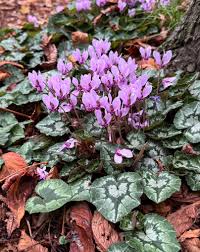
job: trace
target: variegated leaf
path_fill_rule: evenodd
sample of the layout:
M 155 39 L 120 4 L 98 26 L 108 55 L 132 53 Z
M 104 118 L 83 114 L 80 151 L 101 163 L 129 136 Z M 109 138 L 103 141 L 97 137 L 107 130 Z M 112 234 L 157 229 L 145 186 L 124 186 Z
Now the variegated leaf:
M 196 80 L 188 89 L 191 95 L 198 100 L 200 100 L 200 80 Z
M 164 147 L 168 148 L 169 149 L 177 149 L 182 147 L 189 142 L 188 141 L 183 135 L 178 135 L 174 137 L 169 139 L 164 139 L 166 140 L 162 141 Z
M 141 132 L 137 132 L 133 131 L 134 132 L 130 132 L 127 136 L 127 139 L 129 143 L 128 147 L 131 148 L 135 149 L 139 149 L 140 150 L 145 143 L 145 138 L 146 138 L 144 133 L 140 131 Z
M 200 102 L 198 101 L 194 101 L 182 107 L 176 114 L 174 120 L 174 124 L 177 129 L 185 129 L 191 127 L 197 123 L 199 122 L 200 110 Z
M 52 113 L 39 122 L 36 126 L 37 129 L 42 133 L 49 136 L 61 136 L 68 133 L 69 131 L 68 127 L 67 126 L 67 122 L 64 122 L 62 119 L 61 115 L 55 112 L 56 113 Z
M 29 198 L 26 204 L 26 209 L 29 213 L 50 212 L 55 210 L 61 207 L 66 203 L 71 200 L 72 196 L 72 194 L 71 187 L 63 181 L 59 179 L 51 179 L 53 180 L 48 180 L 40 182 L 36 187 L 35 191 L 40 196 L 36 196 Z
M 141 178 L 138 173 L 134 172 L 128 172 L 119 175 L 115 177 L 113 176 L 107 176 L 97 179 L 92 183 L 91 188 L 91 202 L 95 205 L 97 209 L 104 217 L 110 221 L 115 223 L 119 221 L 130 212 L 133 208 L 137 207 L 140 203 L 140 197 L 143 192 L 141 182 Z
M 190 155 L 185 154 L 179 151 L 177 151 L 174 156 L 173 163 L 174 168 L 179 169 L 181 171 L 187 170 L 189 171 L 193 171 L 199 173 L 200 173 L 200 156 L 196 156 Z
M 173 125 L 171 126 L 166 126 L 162 125 L 162 127 L 157 128 L 149 132 L 148 135 L 150 137 L 153 139 L 158 140 L 163 139 L 167 139 L 181 134 L 182 132 L 181 130 L 177 130 Z
M 189 173 L 185 176 L 187 183 L 192 190 L 195 191 L 199 191 L 200 189 L 200 173 L 189 172 Z
M 169 222 L 164 218 L 156 214 L 148 214 L 144 216 L 144 232 L 142 231 L 135 232 L 131 234 L 127 235 L 126 239 L 129 246 L 134 249 L 138 252 L 176 252 L 180 251 L 180 246 L 176 238 L 176 234 L 175 231 Z
M 144 192 L 148 198 L 155 202 L 155 203 L 159 203 L 165 200 L 171 196 L 175 192 L 179 191 L 181 185 L 181 181 L 180 178 L 166 171 L 165 171 L 158 173 L 151 171 L 145 170 L 142 172 L 144 188 Z
M 184 135 L 190 143 L 199 143 L 200 141 L 200 122 L 197 123 L 190 128 L 186 130 L 186 133 L 185 131 Z

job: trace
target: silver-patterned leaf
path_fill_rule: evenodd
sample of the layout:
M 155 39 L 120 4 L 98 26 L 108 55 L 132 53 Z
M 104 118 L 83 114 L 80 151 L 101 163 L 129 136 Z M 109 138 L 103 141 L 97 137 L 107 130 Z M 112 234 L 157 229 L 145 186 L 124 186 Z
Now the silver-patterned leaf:
M 129 245 L 124 242 L 119 242 L 121 243 L 116 243 L 110 246 L 107 252 L 137 252 L 137 251 L 128 246 Z
M 168 139 L 166 139 L 163 141 L 162 142 L 164 147 L 165 147 L 169 149 L 177 149 L 182 147 L 189 142 L 188 141 L 183 135 L 179 135 L 172 138 Z
M 71 200 L 75 201 L 79 201 L 83 200 L 90 201 L 90 192 L 91 180 L 91 176 L 86 176 L 81 179 L 69 184 L 71 186 L 72 194 L 72 198 Z
M 141 178 L 139 174 L 135 172 L 128 172 L 119 175 L 115 177 L 113 176 L 107 176 L 97 179 L 92 183 L 91 188 L 91 201 L 96 207 L 99 212 L 108 220 L 115 223 L 119 221 L 130 212 L 133 208 L 137 207 L 140 203 L 140 197 L 143 192 L 141 182 Z
M 149 132 L 148 131 L 148 136 L 155 140 L 166 139 L 176 136 L 181 134 L 182 132 L 181 130 L 177 130 L 173 125 L 171 126 L 166 126 L 162 125 L 162 127 L 159 127 Z
M 138 252 L 176 252 L 180 251 L 180 246 L 176 238 L 176 233 L 175 231 L 169 222 L 164 218 L 156 214 L 148 214 L 144 216 L 144 232 L 142 231 L 132 233 L 132 235 L 130 234 L 126 237 L 127 243 L 127 244 Z
M 39 122 L 36 126 L 37 130 L 38 128 L 41 133 L 42 133 L 49 136 L 61 136 L 68 133 L 69 131 L 68 126 L 67 128 L 67 123 L 63 121 L 61 116 L 60 114 L 55 112 L 56 113 L 52 113 Z
M 188 89 L 191 95 L 198 100 L 200 100 L 200 80 L 196 80 Z
M 84 118 L 83 126 L 85 131 L 91 136 L 100 137 L 102 134 L 104 130 L 104 128 L 99 125 L 96 119 L 96 117 L 91 114 L 90 114 L 85 117 Z
M 29 198 L 26 204 L 26 209 L 29 213 L 50 212 L 55 210 L 61 207 L 66 203 L 71 200 L 72 196 L 71 188 L 68 184 L 63 181 L 59 179 L 53 179 L 49 180 L 43 181 L 37 185 L 35 191 L 40 196 L 36 196 Z
M 199 122 L 200 110 L 200 102 L 198 101 L 194 101 L 182 107 L 176 114 L 174 120 L 174 124 L 177 129 L 185 129 L 191 127 L 197 123 Z
M 200 173 L 200 156 L 196 156 L 190 155 L 185 154 L 179 151 L 177 151 L 174 156 L 173 163 L 174 168 L 179 169 L 181 171 L 185 170 L 192 171 L 199 173 Z
M 190 143 L 199 143 L 200 141 L 200 122 L 197 123 L 188 129 L 187 129 L 185 133 L 184 131 L 184 135 Z
M 180 178 L 166 171 L 165 171 L 158 173 L 152 171 L 144 170 L 142 173 L 144 188 L 144 192 L 148 198 L 156 203 L 160 203 L 168 198 L 174 193 L 180 190 L 181 182 Z
M 187 183 L 192 190 L 195 191 L 199 191 L 200 189 L 200 174 L 198 173 L 190 172 L 185 176 Z
M 128 146 L 129 148 L 138 149 L 140 150 L 145 143 L 145 138 L 146 138 L 144 133 L 141 131 L 137 132 L 133 131 L 134 132 L 130 132 L 127 136 L 127 139 L 130 144 Z

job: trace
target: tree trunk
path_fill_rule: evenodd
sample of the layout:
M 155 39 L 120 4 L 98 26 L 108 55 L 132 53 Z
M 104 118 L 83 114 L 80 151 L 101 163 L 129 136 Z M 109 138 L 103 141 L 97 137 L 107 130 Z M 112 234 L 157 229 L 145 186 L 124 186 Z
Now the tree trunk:
M 168 40 L 166 44 L 166 48 L 173 50 L 174 58 L 172 65 L 172 69 L 182 69 L 188 72 L 200 71 L 200 0 L 193 0 L 191 3 L 189 8 L 184 18 L 181 23 L 172 34 Z

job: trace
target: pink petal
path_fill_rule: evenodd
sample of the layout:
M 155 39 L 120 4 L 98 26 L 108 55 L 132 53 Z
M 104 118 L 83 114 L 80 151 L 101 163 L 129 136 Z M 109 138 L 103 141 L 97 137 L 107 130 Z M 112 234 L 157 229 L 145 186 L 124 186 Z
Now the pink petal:
M 119 150 L 120 154 L 125 157 L 128 158 L 132 158 L 133 156 L 133 154 L 131 150 L 127 149 L 123 149 Z
M 115 163 L 119 164 L 122 163 L 123 159 L 121 155 L 120 157 L 117 153 L 116 155 L 115 153 L 114 158 Z

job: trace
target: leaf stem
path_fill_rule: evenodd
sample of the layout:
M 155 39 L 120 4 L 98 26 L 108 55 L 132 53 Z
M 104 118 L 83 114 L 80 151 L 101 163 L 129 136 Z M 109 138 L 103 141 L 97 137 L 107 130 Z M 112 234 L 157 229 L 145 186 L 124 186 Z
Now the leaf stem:
M 24 117 L 31 120 L 31 116 L 27 115 L 23 113 L 18 112 L 7 108 L 0 108 L 0 111 L 8 112 L 19 116 Z

